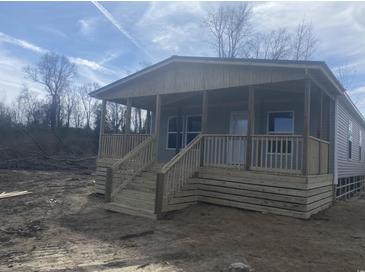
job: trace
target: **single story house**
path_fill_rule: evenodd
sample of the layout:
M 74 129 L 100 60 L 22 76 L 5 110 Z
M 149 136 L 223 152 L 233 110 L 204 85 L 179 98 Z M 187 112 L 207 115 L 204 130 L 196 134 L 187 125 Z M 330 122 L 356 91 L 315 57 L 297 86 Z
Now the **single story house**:
M 158 218 L 170 211 L 182 209 L 198 202 L 202 202 L 302 218 L 306 218 L 330 206 L 336 198 L 346 198 L 364 189 L 365 159 L 362 148 L 365 126 L 363 117 L 346 93 L 344 88 L 324 62 L 174 56 L 94 91 L 89 95 L 102 100 L 103 105 L 100 133 L 96 191 L 105 195 L 107 209 L 130 214 Z M 127 105 L 127 129 L 121 134 L 109 134 L 104 131 L 105 117 L 106 101 Z M 149 127 L 148 134 L 132 134 L 130 130 L 131 110 L 132 106 L 146 110 Z

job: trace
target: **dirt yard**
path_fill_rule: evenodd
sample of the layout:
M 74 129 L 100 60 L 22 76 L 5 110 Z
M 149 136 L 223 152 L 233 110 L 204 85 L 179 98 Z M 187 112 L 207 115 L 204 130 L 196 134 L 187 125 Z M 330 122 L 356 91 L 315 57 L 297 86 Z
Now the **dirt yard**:
M 203 204 L 197 205 L 169 216 L 164 221 L 154 221 L 142 218 L 108 212 L 100 208 L 104 199 L 93 194 L 94 180 L 92 175 L 79 172 L 61 172 L 9 171 L 1 170 L 0 175 L 0 192 L 27 191 L 33 192 L 27 195 L 0 199 L 0 271 L 195 271 L 224 271 L 233 262 L 245 262 L 257 271 L 350 271 L 365 270 L 365 196 L 346 202 L 339 202 L 333 207 L 309 220 L 302 220 Z

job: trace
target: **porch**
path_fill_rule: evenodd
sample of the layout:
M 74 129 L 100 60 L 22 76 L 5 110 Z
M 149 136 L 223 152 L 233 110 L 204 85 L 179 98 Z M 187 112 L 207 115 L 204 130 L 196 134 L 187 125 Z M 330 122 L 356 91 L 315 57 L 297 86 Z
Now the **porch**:
M 169 211 L 179 209 L 200 201 L 269 212 L 304 218 L 330 205 L 332 200 L 332 179 L 330 163 L 330 120 L 332 105 L 331 98 L 309 80 L 280 83 L 280 85 L 264 85 L 180 94 L 150 96 L 124 99 L 119 101 L 127 106 L 127 118 L 133 106 L 146 109 L 150 124 L 148 134 L 106 134 L 101 127 L 99 154 L 99 185 L 104 185 L 106 198 L 113 205 L 108 209 L 146 216 L 158 216 Z M 144 199 L 122 206 L 115 201 L 128 201 L 130 196 L 142 194 L 134 192 L 136 178 L 142 177 L 148 186 L 148 192 L 141 185 Z M 140 206 L 145 207 L 143 211 L 136 212 L 131 209 Z M 152 173 L 152 178 L 142 175 Z
M 180 209 L 197 202 L 207 202 L 298 217 L 306 218 L 331 204 L 333 195 L 334 153 L 335 98 L 344 91 L 325 63 L 310 61 L 286 61 L 172 56 L 172 57 L 93 92 L 92 96 L 103 100 L 104 111 L 107 100 L 127 106 L 127 121 L 122 135 L 108 135 L 103 131 L 104 115 L 101 120 L 100 146 L 98 168 L 98 189 L 106 194 L 107 205 L 117 211 L 159 217 L 171 210 Z M 130 119 L 132 106 L 146 110 L 149 128 L 146 135 L 131 135 Z

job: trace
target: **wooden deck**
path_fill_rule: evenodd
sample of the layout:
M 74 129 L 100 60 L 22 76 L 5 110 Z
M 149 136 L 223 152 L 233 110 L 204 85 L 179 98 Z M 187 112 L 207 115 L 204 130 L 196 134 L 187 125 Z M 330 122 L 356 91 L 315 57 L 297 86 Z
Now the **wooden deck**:
M 194 179 L 192 177 L 182 191 L 175 195 L 168 205 L 168 210 L 174 210 L 183 208 L 197 202 L 203 202 L 275 214 L 299 218 L 308 218 L 312 215 L 328 207 L 332 204 L 333 198 L 332 175 L 298 176 L 266 174 L 260 172 L 232 170 L 220 168 L 201 168 Z

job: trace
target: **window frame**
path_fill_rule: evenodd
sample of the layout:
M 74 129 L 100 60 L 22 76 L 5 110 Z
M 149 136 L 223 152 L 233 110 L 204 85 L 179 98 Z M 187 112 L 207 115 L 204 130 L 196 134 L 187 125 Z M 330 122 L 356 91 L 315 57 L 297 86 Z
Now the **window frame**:
M 200 117 L 201 122 L 202 124 L 202 115 L 196 114 L 188 114 L 190 115 L 186 115 L 184 121 L 185 119 L 185 126 L 184 128 L 185 130 L 183 134 L 184 136 L 184 146 L 188 145 L 187 144 L 187 138 L 188 134 L 194 133 L 193 134 L 197 133 L 199 135 L 201 132 L 202 125 L 201 123 L 200 131 L 188 131 L 188 119 L 192 117 Z
M 362 131 L 363 130 L 359 129 L 359 161 L 361 162 L 363 160 L 362 153 Z
M 280 110 L 278 111 L 268 111 L 267 114 L 267 131 L 266 129 L 267 134 L 272 135 L 278 134 L 285 135 L 294 135 L 295 129 L 295 114 L 294 110 Z M 274 114 L 272 113 L 291 113 L 292 115 L 292 130 L 291 132 L 287 132 L 271 131 L 269 130 L 270 118 L 270 114 Z
M 347 154 L 348 160 L 352 160 L 353 158 L 353 124 L 351 120 L 349 120 L 348 123 L 347 141 Z M 351 143 L 351 150 L 350 147 L 350 141 Z
M 171 115 L 173 116 L 168 116 L 167 120 L 166 135 L 166 145 L 165 149 L 168 150 L 175 150 L 178 148 L 170 148 L 169 145 L 169 134 L 178 134 L 178 131 L 169 131 L 169 126 L 170 120 L 174 119 L 175 117 L 176 119 L 179 118 L 175 115 Z M 181 147 L 180 149 L 186 145 L 183 144 L 184 140 L 184 120 L 182 115 L 182 121 L 181 130 L 180 134 L 182 135 L 181 140 Z

